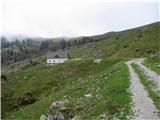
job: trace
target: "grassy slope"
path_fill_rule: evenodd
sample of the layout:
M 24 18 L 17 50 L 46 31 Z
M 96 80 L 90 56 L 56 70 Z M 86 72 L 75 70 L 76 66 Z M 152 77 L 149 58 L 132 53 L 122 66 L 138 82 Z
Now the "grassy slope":
M 153 89 L 152 83 L 151 83 L 140 69 L 138 66 L 139 65 L 134 64 L 132 65 L 135 70 L 139 76 L 143 85 L 145 86 L 145 88 L 148 92 L 150 97 L 151 97 L 155 104 L 158 109 L 160 110 L 160 97 L 158 95 Z
M 72 107 L 76 106 L 82 102 L 84 106 L 79 111 L 75 111 L 75 114 L 80 114 L 83 119 L 92 119 L 97 118 L 100 114 L 105 113 L 109 115 L 118 114 L 117 116 L 120 116 L 124 117 L 129 111 L 130 95 L 126 90 L 129 86 L 129 82 L 127 66 L 121 62 L 118 58 L 144 57 L 155 53 L 159 50 L 159 41 L 158 37 L 159 31 L 159 27 L 158 23 L 157 23 L 135 29 L 116 33 L 110 38 L 100 42 L 93 43 L 89 43 L 85 45 L 78 48 L 72 49 L 69 50 L 72 58 L 82 57 L 83 58 L 92 58 L 98 55 L 105 58 L 105 56 L 110 57 L 110 59 L 104 59 L 102 63 L 98 65 L 94 64 L 92 60 L 70 61 L 64 64 L 58 65 L 54 67 L 48 67 L 43 63 L 33 66 L 19 72 L 10 75 L 7 84 L 2 82 L 2 95 L 4 100 L 2 100 L 2 115 L 7 119 L 15 118 L 18 119 L 38 119 L 43 114 L 48 113 L 48 109 L 52 102 L 56 100 L 61 100 L 65 95 L 69 96 L 71 105 Z M 27 92 L 31 92 L 37 100 L 35 103 L 21 107 L 18 111 L 14 111 L 12 106 L 16 103 L 18 103 L 20 98 L 23 98 Z M 91 92 L 93 97 L 92 98 L 88 98 L 84 96 L 87 92 Z M 125 112 L 119 112 L 123 107 Z M 123 113 L 121 116 L 119 113 Z
M 85 119 L 92 119 L 97 118 L 100 114 L 105 113 L 112 115 L 116 113 L 118 117 L 124 117 L 129 111 L 130 96 L 127 90 L 129 83 L 127 67 L 124 63 L 118 62 L 121 60 L 111 60 L 105 59 L 102 63 L 98 65 L 94 64 L 92 60 L 71 61 L 64 64 L 58 65 L 54 67 L 48 67 L 43 63 L 29 68 L 16 74 L 10 75 L 8 83 L 7 88 L 4 87 L 2 92 L 5 96 L 6 100 L 2 101 L 2 110 L 5 114 L 5 118 L 11 119 L 26 119 L 24 118 L 31 119 L 39 119 L 41 115 L 47 113 L 49 107 L 53 101 L 57 100 L 61 100 L 65 96 L 69 96 L 71 105 L 75 106 L 83 101 L 83 107 L 79 111 L 75 111 L 75 114 L 79 114 Z M 18 96 L 22 96 L 30 90 L 38 100 L 34 103 L 29 105 L 23 106 L 17 111 L 12 111 L 11 105 L 17 102 Z M 88 92 L 92 93 L 92 98 L 88 98 L 84 96 Z M 121 116 L 118 111 L 122 109 L 122 107 L 124 111 Z
M 145 65 L 150 68 L 152 68 L 150 69 L 158 73 L 159 75 L 160 73 L 160 66 L 157 65 L 160 65 L 160 56 L 155 56 L 153 57 L 148 59 L 144 61 L 144 65 Z
M 84 46 L 78 47 L 80 48 L 71 49 L 70 52 L 72 57 L 85 57 L 83 58 L 93 57 L 97 55 L 98 54 L 102 56 L 111 56 L 116 58 L 117 57 L 122 57 L 126 58 L 135 57 L 146 57 L 159 51 L 159 45 L 160 41 L 159 36 L 159 30 L 160 26 L 159 23 L 155 23 L 153 24 L 152 24 L 138 28 L 133 29 L 115 33 L 109 38 L 108 39 L 104 39 L 104 41 L 93 43 L 89 43 Z

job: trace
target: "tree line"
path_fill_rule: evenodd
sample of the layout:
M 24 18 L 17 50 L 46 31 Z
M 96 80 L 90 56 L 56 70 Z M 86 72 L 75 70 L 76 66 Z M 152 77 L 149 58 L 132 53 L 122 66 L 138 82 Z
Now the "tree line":
M 40 40 L 36 40 L 29 38 L 28 38 L 21 40 L 17 39 L 13 41 L 8 41 L 6 37 L 2 36 L 1 37 L 1 52 L 2 50 L 1 57 L 1 61 L 2 65 L 7 64 L 8 64 L 22 60 L 27 59 L 28 59 L 31 64 L 32 60 L 32 56 L 33 57 L 42 53 L 44 53 L 48 51 L 67 50 L 65 49 L 75 48 L 81 45 L 85 44 L 89 42 L 96 42 L 97 40 L 90 37 L 85 37 L 73 38 L 69 40 L 61 39 L 57 40 L 49 39 Z

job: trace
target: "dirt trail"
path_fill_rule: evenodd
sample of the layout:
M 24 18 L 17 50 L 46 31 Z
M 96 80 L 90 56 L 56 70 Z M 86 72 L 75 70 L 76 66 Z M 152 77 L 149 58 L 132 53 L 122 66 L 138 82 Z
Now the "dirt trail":
M 137 59 L 133 62 L 140 66 L 140 68 L 149 79 L 151 81 L 155 88 L 158 94 L 160 95 L 160 75 L 159 75 L 153 71 L 142 64 L 142 62 L 146 59 L 142 58 L 141 59 Z
M 143 85 L 142 85 L 138 76 L 135 72 L 131 65 L 134 61 L 131 61 L 127 62 L 127 63 L 130 73 L 131 81 L 130 90 L 133 96 L 132 97 L 132 103 L 133 101 L 132 109 L 134 114 L 133 119 L 136 120 L 156 120 L 160 119 L 159 117 L 158 119 L 157 112 L 158 112 L 154 104 L 153 103 L 152 99 L 149 97 L 147 91 L 145 90 Z

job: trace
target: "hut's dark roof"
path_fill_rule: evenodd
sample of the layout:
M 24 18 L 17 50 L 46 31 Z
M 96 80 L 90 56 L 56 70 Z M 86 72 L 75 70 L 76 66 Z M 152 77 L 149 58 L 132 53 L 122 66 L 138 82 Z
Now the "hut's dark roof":
M 64 51 L 66 52 L 53 52 L 49 51 L 47 54 L 47 58 L 50 59 L 55 59 L 58 58 L 56 59 L 61 58 L 68 58 L 68 52 Z

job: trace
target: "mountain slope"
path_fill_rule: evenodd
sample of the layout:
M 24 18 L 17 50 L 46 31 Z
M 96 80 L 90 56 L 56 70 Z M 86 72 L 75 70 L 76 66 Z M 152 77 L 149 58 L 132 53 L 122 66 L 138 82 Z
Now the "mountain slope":
M 160 41 L 159 37 L 160 31 L 160 26 L 159 22 L 151 24 L 145 26 L 120 32 L 114 32 L 108 39 L 108 37 L 103 39 L 103 41 L 92 43 L 87 43 L 87 44 L 75 49 L 72 49 L 70 50 L 72 58 L 73 57 L 86 57 L 84 58 L 93 57 L 101 57 L 106 56 L 111 57 L 123 57 L 127 58 L 134 57 L 143 57 L 148 56 L 152 54 L 157 53 L 159 50 Z

